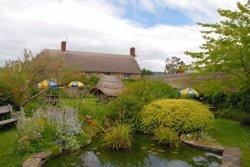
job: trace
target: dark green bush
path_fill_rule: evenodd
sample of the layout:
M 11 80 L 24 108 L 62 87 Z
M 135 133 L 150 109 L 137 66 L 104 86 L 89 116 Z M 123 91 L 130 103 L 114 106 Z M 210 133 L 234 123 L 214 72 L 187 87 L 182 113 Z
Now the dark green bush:
M 216 107 L 217 111 L 216 110 L 216 115 L 220 117 L 234 120 L 239 121 L 241 118 L 243 114 L 248 113 L 250 114 L 250 89 L 245 89 L 247 90 L 236 92 L 219 92 L 215 92 L 212 94 L 210 94 L 204 95 L 203 101 L 204 101 L 207 103 L 211 104 Z
M 139 117 L 139 113 L 141 110 L 143 106 L 147 104 L 153 100 L 163 98 L 177 98 L 178 96 L 178 92 L 172 87 L 166 84 L 165 82 L 161 81 L 139 80 L 141 81 L 134 82 L 127 85 L 128 88 L 119 96 L 113 101 L 108 104 L 108 106 L 110 113 L 109 118 L 120 121 L 120 122 L 132 125 L 135 130 L 138 130 L 140 121 Z
M 242 115 L 242 117 L 240 121 L 241 125 L 244 126 L 250 126 L 250 114 L 246 114 Z
M 95 86 L 98 82 L 100 78 L 96 76 L 90 76 L 92 77 L 88 78 L 87 85 L 90 85 L 91 87 Z
M 9 104 L 13 104 L 13 96 L 10 90 L 4 83 L 0 82 L 0 106 L 8 105 Z
M 28 116 L 28 117 L 33 115 L 33 112 L 37 110 L 39 107 L 39 103 L 37 102 L 31 102 L 27 103 L 24 107 L 24 111 L 26 116 Z

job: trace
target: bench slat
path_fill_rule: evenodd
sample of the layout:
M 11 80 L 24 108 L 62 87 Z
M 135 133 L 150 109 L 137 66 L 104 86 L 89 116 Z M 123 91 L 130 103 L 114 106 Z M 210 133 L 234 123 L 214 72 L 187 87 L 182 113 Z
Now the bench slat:
M 17 118 L 10 118 L 12 119 L 3 120 L 5 121 L 0 121 L 0 125 L 4 125 L 12 123 L 17 122 Z
M 11 112 L 11 109 L 9 105 L 8 106 L 4 106 L 0 107 L 0 114 L 2 114 Z

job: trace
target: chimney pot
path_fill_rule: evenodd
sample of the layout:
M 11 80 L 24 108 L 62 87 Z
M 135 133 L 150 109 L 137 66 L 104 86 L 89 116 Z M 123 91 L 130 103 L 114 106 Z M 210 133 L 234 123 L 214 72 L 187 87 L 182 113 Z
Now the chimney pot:
M 66 52 L 66 41 L 62 41 L 61 44 L 61 50 L 62 52 Z
M 136 57 L 135 48 L 136 47 L 131 47 L 130 50 L 130 55 L 134 57 Z

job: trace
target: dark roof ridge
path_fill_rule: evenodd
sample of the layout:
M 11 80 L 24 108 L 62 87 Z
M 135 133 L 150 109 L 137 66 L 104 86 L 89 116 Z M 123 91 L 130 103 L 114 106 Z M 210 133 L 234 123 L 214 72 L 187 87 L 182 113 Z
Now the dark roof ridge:
M 67 49 L 66 54 L 68 53 L 73 54 L 80 54 L 78 53 L 83 54 L 88 54 L 99 55 L 106 56 L 104 55 L 115 56 L 128 56 L 132 57 L 131 55 L 127 54 L 111 53 L 98 52 L 84 51 L 68 50 Z M 61 50 L 59 49 L 50 49 L 46 48 L 43 50 L 48 51 L 56 51 L 61 52 Z

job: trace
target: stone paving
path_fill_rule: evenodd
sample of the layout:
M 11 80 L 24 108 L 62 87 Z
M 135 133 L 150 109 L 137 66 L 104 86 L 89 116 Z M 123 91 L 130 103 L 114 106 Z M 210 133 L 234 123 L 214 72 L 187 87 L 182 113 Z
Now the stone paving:
M 225 167 L 240 167 L 241 153 L 241 152 L 239 148 L 225 148 L 224 153 L 223 151 L 222 165 L 220 166 Z

